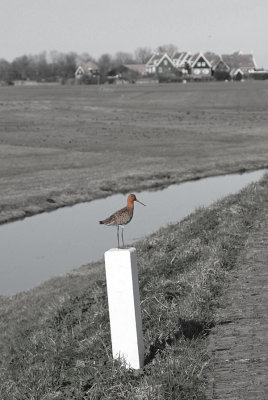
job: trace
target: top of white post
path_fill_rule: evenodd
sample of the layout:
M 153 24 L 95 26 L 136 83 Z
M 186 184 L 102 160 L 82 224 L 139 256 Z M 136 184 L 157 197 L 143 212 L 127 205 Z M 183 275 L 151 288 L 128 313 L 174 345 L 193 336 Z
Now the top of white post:
M 136 256 L 136 249 L 134 247 L 126 249 L 111 249 L 105 253 L 105 263 L 107 287 L 110 320 L 113 357 L 120 358 L 125 361 L 127 367 L 138 369 L 143 367 L 144 357 L 144 349 L 142 333 L 142 327 L 138 278 L 138 274 Z

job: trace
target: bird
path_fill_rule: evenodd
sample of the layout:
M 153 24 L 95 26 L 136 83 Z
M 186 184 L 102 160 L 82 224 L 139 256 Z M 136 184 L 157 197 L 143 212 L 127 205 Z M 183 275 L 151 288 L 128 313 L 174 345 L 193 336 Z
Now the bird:
M 134 208 L 134 201 L 136 201 L 144 206 L 146 205 L 137 199 L 135 194 L 129 194 L 128 198 L 127 199 L 127 206 L 119 210 L 106 219 L 98 222 L 101 224 L 103 224 L 107 226 L 117 226 L 117 234 L 118 248 L 120 247 L 119 244 L 119 227 L 121 227 L 122 242 L 123 246 L 124 247 L 125 247 L 123 235 L 123 230 L 124 226 L 130 222 L 132 220 Z

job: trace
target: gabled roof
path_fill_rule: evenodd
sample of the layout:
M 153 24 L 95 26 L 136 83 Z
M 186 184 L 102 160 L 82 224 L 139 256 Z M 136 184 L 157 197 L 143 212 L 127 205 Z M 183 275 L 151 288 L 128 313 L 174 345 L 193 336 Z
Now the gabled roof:
M 82 68 L 85 70 L 83 71 L 96 70 L 98 69 L 98 66 L 92 61 L 88 61 L 86 64 L 82 65 Z
M 216 69 L 215 68 L 221 60 L 221 58 L 218 54 L 210 52 L 206 52 L 208 53 L 205 53 L 206 60 L 208 60 L 212 68 L 212 69 Z
M 78 66 L 75 73 L 76 74 L 80 71 L 84 73 L 90 72 L 90 71 L 94 70 L 98 70 L 98 66 L 92 61 L 89 61 L 86 63 Z
M 149 66 L 157 66 L 161 63 L 164 58 L 166 58 L 171 62 L 169 63 L 173 64 L 172 60 L 168 54 L 166 53 L 154 53 L 151 57 L 146 64 L 147 68 Z
M 195 66 L 200 58 L 203 58 L 208 65 L 209 66 L 211 67 L 211 64 L 210 63 L 205 56 L 201 53 L 197 53 L 193 55 L 192 56 L 189 60 L 188 60 L 192 68 L 195 67 Z
M 214 65 L 213 64 L 213 68 L 214 70 L 219 69 L 217 68 L 221 65 L 224 66 L 227 71 L 231 70 L 230 69 L 229 65 L 224 62 L 221 57 L 220 57 L 219 61 Z
M 252 54 L 244 54 L 240 52 L 235 52 L 234 54 L 228 55 L 229 54 L 222 55 L 222 59 L 231 69 L 234 68 L 240 68 L 253 69 L 257 68 L 257 67 L 256 63 Z
M 187 52 L 181 52 L 175 51 L 171 57 L 172 61 L 178 66 L 183 66 L 187 60 L 191 58 L 191 53 Z
M 244 72 L 239 68 L 233 68 L 230 72 L 230 76 L 233 77 L 234 77 L 239 73 L 242 75 L 244 75 Z
M 159 61 L 163 54 L 161 53 L 155 53 L 157 52 L 153 53 L 149 60 L 148 60 L 146 64 L 147 66 L 151 66 L 152 64 L 152 66 L 159 62 Z

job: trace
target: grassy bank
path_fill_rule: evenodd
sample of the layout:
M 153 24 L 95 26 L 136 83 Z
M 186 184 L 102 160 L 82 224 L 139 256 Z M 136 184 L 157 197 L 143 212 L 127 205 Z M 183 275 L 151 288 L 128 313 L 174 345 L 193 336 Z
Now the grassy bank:
M 111 349 L 104 269 L 102 263 L 82 268 L 64 277 L 54 279 L 34 290 L 8 298 L 3 298 L 1 304 L 1 319 L 0 398 L 4 400 L 16 399 L 20 400 L 69 399 L 175 399 L 203 399 L 204 369 L 210 363 L 206 348 L 206 338 L 215 322 L 214 317 L 215 309 L 221 305 L 223 289 L 228 282 L 230 272 L 235 266 L 237 257 L 245 245 L 250 228 L 261 218 L 268 195 L 268 175 L 258 183 L 253 184 L 238 194 L 228 197 L 206 209 L 200 209 L 181 222 L 161 230 L 137 244 L 144 339 L 146 352 L 145 366 L 142 371 L 127 370 L 111 358 Z

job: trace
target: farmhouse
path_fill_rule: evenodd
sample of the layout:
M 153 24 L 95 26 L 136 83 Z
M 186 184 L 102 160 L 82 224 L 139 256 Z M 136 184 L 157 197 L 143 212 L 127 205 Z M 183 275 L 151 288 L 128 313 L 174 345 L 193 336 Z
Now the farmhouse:
M 125 82 L 123 81 L 135 83 L 136 81 L 146 75 L 146 69 L 144 64 L 123 64 L 116 67 L 114 68 L 108 72 L 108 83 Z
M 232 79 L 233 80 L 237 81 L 241 81 L 243 78 L 244 80 L 245 74 L 242 69 L 238 68 L 233 68 L 230 72 L 230 76 Z
M 86 63 L 78 66 L 75 72 L 75 78 L 79 80 L 80 79 L 85 76 L 91 79 L 92 79 L 96 78 L 99 74 L 99 70 L 97 66 L 94 62 L 90 61 L 89 61 Z
M 159 82 L 172 82 L 176 81 L 181 80 L 183 74 L 180 69 L 176 68 L 170 55 L 166 53 L 154 53 L 147 63 L 146 66 L 146 72 L 148 76 L 156 76 Z
M 150 75 L 151 74 L 159 74 L 166 73 L 174 71 L 175 67 L 172 60 L 168 54 L 166 53 L 154 53 L 150 59 L 148 61 L 146 65 L 146 73 Z
M 193 79 L 199 79 L 210 78 L 212 74 L 212 67 L 210 63 L 205 56 L 201 53 L 196 53 L 198 54 L 193 55 L 188 61 L 190 68 L 191 74 Z
M 185 66 L 185 64 L 192 56 L 193 55 L 189 52 L 179 52 L 175 51 L 172 56 L 171 58 L 172 58 L 173 63 L 176 68 L 180 68 L 184 66 Z
M 212 76 L 214 72 L 217 65 L 221 60 L 221 56 L 213 52 L 207 52 L 205 53 L 204 54 L 205 58 L 208 60 L 211 66 L 212 72 Z
M 236 52 L 230 55 L 225 54 L 221 56 L 222 61 L 229 66 L 231 72 L 231 76 L 235 76 L 239 71 L 239 75 L 241 72 L 243 76 L 248 77 L 251 72 L 255 70 L 256 70 L 257 66 L 254 58 L 252 54 L 244 54 L 241 52 Z
M 230 74 L 231 68 L 220 58 L 218 62 L 216 64 L 213 69 L 213 76 L 218 80 L 227 80 L 230 78 Z

